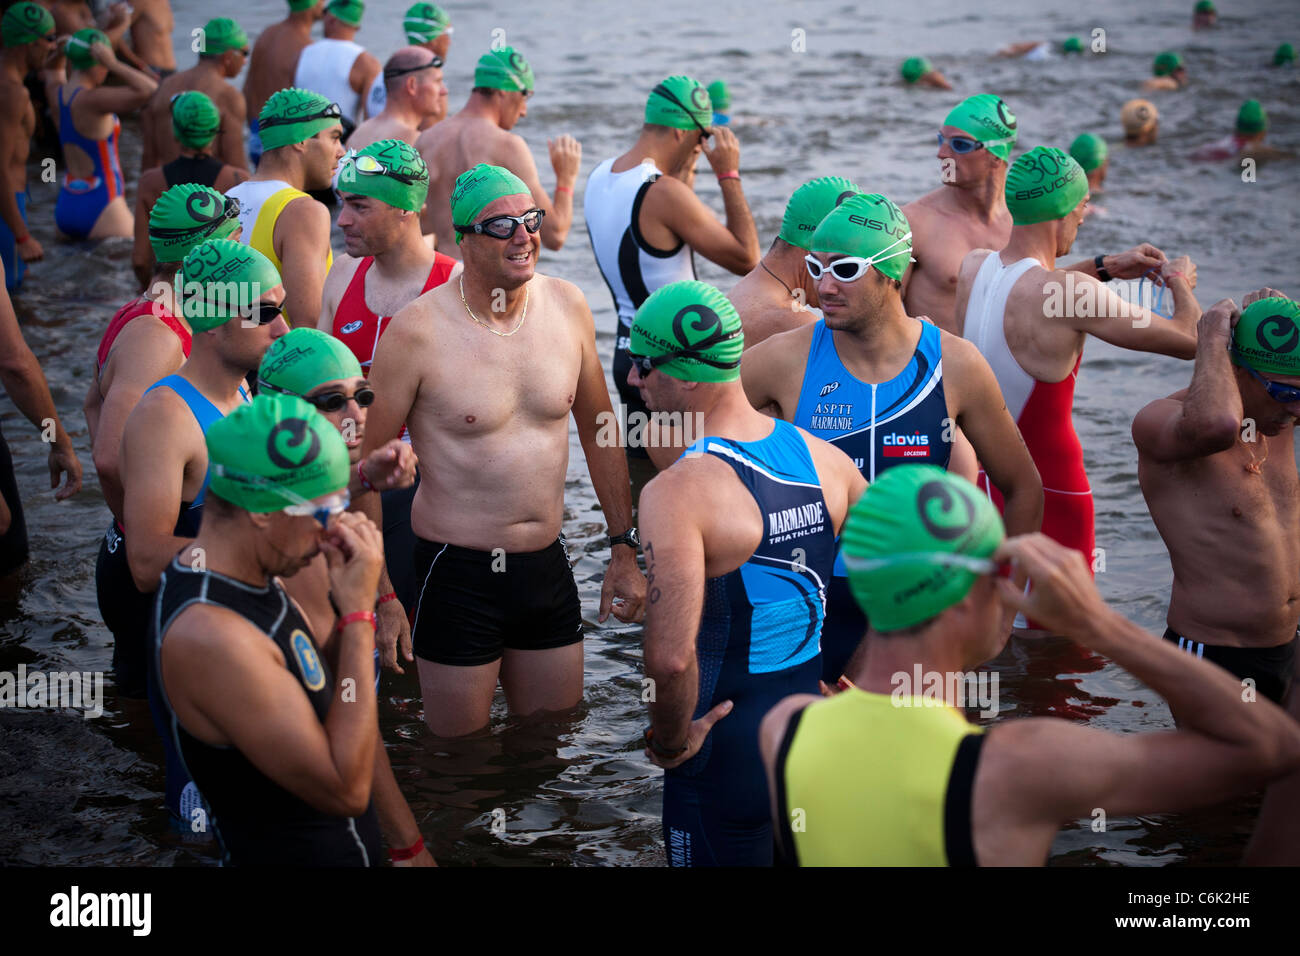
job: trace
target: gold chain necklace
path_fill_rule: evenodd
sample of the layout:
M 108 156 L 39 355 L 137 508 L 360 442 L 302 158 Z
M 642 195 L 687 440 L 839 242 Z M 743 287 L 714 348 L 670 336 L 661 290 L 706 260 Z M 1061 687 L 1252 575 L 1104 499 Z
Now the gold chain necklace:
M 501 332 L 477 317 L 468 304 L 464 294 L 463 285 L 463 271 L 458 283 L 461 300 L 467 312 L 473 321 L 499 337 L 506 337 L 513 336 L 522 326 L 526 318 L 529 299 L 529 290 L 525 287 L 525 298 L 520 318 L 515 328 L 508 332 Z

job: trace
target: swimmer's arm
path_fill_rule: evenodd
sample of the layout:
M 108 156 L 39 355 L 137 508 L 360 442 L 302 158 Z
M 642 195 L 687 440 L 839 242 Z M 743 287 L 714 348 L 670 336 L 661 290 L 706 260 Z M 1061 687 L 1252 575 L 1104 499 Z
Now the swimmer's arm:
M 355 59 L 349 74 L 349 82 L 351 87 L 358 95 L 358 115 L 354 118 L 358 124 L 369 118 L 368 108 L 369 94 L 371 86 L 381 69 L 381 65 L 375 56 L 368 52 L 364 52 Z
M 700 255 L 735 274 L 743 276 L 756 267 L 759 260 L 757 235 L 753 220 L 738 180 L 723 180 L 723 194 L 727 218 L 725 226 L 692 189 L 673 177 L 663 176 L 647 191 L 641 213 L 643 223 L 649 218 L 660 223 Z
M 153 273 L 155 258 L 148 234 L 149 214 L 153 205 L 166 187 L 160 170 L 154 175 L 156 170 L 146 167 L 146 172 L 142 174 L 137 186 L 137 195 L 134 216 L 134 240 L 132 254 L 132 266 L 141 292 L 145 289 Z
M 702 531 L 691 512 L 693 505 L 702 500 L 697 490 L 691 493 L 690 482 L 673 468 L 653 478 L 642 491 L 639 510 L 640 530 L 646 562 L 648 585 L 644 638 L 644 663 L 646 676 L 654 683 L 650 709 L 655 738 L 663 750 L 678 750 L 686 743 L 692 715 L 698 702 L 699 680 L 696 641 L 704 602 L 705 556 Z
M 780 747 L 792 718 L 807 706 L 821 699 L 815 695 L 799 694 L 785 698 L 777 703 L 762 719 L 759 730 L 760 752 L 764 767 L 768 790 L 769 802 L 773 824 L 773 839 L 786 858 L 792 858 L 792 848 L 783 845 L 784 821 L 777 797 L 776 765 Z
M 800 359 L 807 359 L 808 348 L 792 347 L 790 336 L 800 335 L 802 328 L 772 336 L 742 353 L 741 380 L 747 399 L 754 408 L 769 415 L 774 408 L 777 417 L 791 422 L 797 410 L 798 387 L 803 378 L 796 366 Z
M 155 393 L 140 402 L 130 413 L 123 430 L 119 461 L 121 486 L 124 490 L 121 517 L 123 525 L 130 530 L 127 540 L 127 559 L 135 585 L 143 594 L 157 591 L 162 572 L 177 552 L 191 544 L 193 539 L 177 537 L 173 532 L 183 498 L 185 470 L 191 450 L 175 438 L 186 423 L 165 406 L 163 396 Z
M 0 215 L 14 237 L 20 237 L 30 233 L 23 219 L 16 195 L 20 190 L 14 188 L 7 162 L 0 162 Z M 0 142 L 9 143 L 17 141 L 21 135 L 19 120 L 14 107 L 0 108 Z
M 1169 279 L 1168 284 L 1174 295 L 1175 311 L 1173 319 L 1166 319 L 1123 299 L 1099 281 L 1085 275 L 1076 278 L 1076 304 L 1079 300 L 1077 291 L 1083 283 L 1095 283 L 1096 301 L 1095 314 L 1082 316 L 1071 313 L 1081 311 L 1068 302 L 1063 320 L 1072 329 L 1092 335 L 1125 349 L 1169 355 L 1176 358 L 1191 359 L 1196 355 L 1196 323 L 1200 316 L 1200 310 L 1188 284 L 1181 278 Z
M 246 121 L 246 109 L 243 97 L 236 92 L 229 96 L 223 101 L 221 110 L 222 118 L 218 142 L 217 156 L 223 162 L 247 173 L 249 169 L 249 161 L 246 150 L 244 132 Z
M 1168 462 L 1203 457 L 1225 451 L 1234 445 L 1242 426 L 1243 406 L 1228 353 L 1232 315 L 1236 308 L 1230 299 L 1211 307 L 1201 321 L 1193 377 L 1183 400 L 1164 398 L 1151 402 L 1138 413 L 1132 424 L 1132 436 L 1139 453 L 1158 462 Z
M 956 423 L 969 440 L 993 485 L 1001 491 L 1005 500 L 1004 518 L 1007 534 L 1012 536 L 1040 530 L 1042 521 L 1044 502 L 1042 479 L 1020 432 L 1008 411 L 998 383 L 989 365 L 973 344 L 942 332 L 944 369 L 961 386 L 957 397 L 961 404 L 956 410 Z
M 1285 778 L 1275 781 L 1266 792 L 1261 808 L 1256 829 L 1241 863 L 1246 866 L 1266 865 L 1277 866 L 1285 865 L 1292 866 L 1300 865 L 1300 814 L 1295 813 L 1300 804 L 1300 771 L 1295 771 Z M 1300 724 L 1300 692 L 1294 691 L 1289 696 L 1288 711 L 1293 720 Z
M 513 172 L 528 186 L 535 205 L 545 213 L 541 229 L 542 243 L 549 250 L 555 251 L 563 247 L 572 224 L 573 212 L 574 182 L 557 182 L 557 186 L 565 186 L 568 191 L 557 190 L 555 200 L 550 197 L 541 183 L 534 159 L 524 140 L 517 135 L 511 134 L 505 139 L 505 161 L 500 164 Z
M 143 106 L 158 88 L 158 82 L 152 76 L 121 61 L 110 51 L 102 44 L 94 44 L 90 49 L 101 65 L 105 66 L 110 74 L 119 78 L 125 85 L 117 86 L 100 85 L 86 90 L 78 95 L 73 105 L 74 110 L 98 113 L 123 113 L 133 111 Z
M 952 329 L 957 336 L 963 335 L 965 317 L 974 280 L 987 255 L 992 254 L 989 250 L 977 249 L 967 254 L 963 259 L 958 271 L 958 280 L 955 293 L 953 322 Z
M 199 616 L 193 608 L 183 612 L 170 627 L 163 642 L 163 677 L 169 699 L 182 701 L 269 778 L 321 812 L 339 816 L 360 816 L 369 803 L 374 772 L 377 718 L 373 680 L 357 679 L 348 692 L 355 700 L 343 699 L 344 683 L 336 673 L 335 695 L 323 725 L 295 676 L 269 652 L 266 634 L 229 609 L 205 607 Z M 353 624 L 342 639 L 352 645 L 340 654 L 348 673 L 362 673 L 358 660 L 372 668 L 369 628 Z
M 321 312 L 322 293 L 327 271 L 326 254 L 329 250 L 330 212 L 324 205 L 312 199 L 299 197 L 285 207 L 274 227 L 274 239 L 277 254 L 282 263 L 281 274 L 286 278 L 283 308 L 293 327 L 312 326 Z
M 322 302 L 315 328 L 327 334 L 333 334 L 333 319 L 344 292 L 354 273 L 358 263 L 351 257 L 344 254 L 336 257 L 326 277 L 322 290 Z

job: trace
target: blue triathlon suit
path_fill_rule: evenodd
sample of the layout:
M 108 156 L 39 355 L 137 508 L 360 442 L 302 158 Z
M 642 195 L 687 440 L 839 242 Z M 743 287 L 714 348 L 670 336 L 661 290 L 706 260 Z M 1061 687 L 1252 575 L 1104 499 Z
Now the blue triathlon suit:
M 6 290 L 12 292 L 19 288 L 25 275 L 26 264 L 17 250 L 16 235 L 12 232 L 4 219 L 0 217 L 0 262 L 3 262 Z M 27 192 L 15 192 L 15 200 L 25 228 L 27 221 L 26 214 Z
M 749 444 L 711 436 L 695 442 L 684 454 L 705 453 L 725 461 L 753 496 L 764 518 L 763 538 L 751 558 L 738 569 L 706 582 L 706 595 L 697 642 L 700 696 L 692 719 L 698 719 L 723 700 L 732 700 L 734 709 L 714 726 L 699 752 L 682 766 L 665 772 L 663 822 L 670 866 L 770 866 L 773 862 L 773 839 L 766 781 L 758 745 L 759 721 L 778 701 L 794 693 L 818 693 L 820 628 L 825 612 L 825 589 L 836 551 L 833 527 L 807 444 L 796 428 L 778 419 L 770 437 Z
M 793 424 L 845 451 L 870 483 L 887 468 L 902 464 L 929 464 L 947 468 L 951 450 L 951 433 L 942 377 L 941 329 L 931 323 L 917 320 L 921 327 L 919 340 L 910 362 L 894 379 L 878 384 L 862 383 L 847 370 L 836 352 L 832 331 L 822 321 L 816 322 Z M 826 624 L 822 636 L 822 679 L 831 684 L 838 679 L 867 630 L 867 621 L 850 592 L 843 560 L 837 556 L 828 595 Z
M 95 175 L 89 180 L 65 178 L 56 200 L 55 223 L 61 231 L 75 240 L 87 239 L 99 217 L 112 200 L 124 195 L 124 182 L 117 145 L 120 132 L 120 121 L 114 116 L 113 130 L 106 140 L 91 140 L 76 130 L 71 111 L 71 104 L 82 90 L 76 88 L 65 103 L 63 86 L 57 90 L 60 141 L 64 148 L 66 162 L 67 145 L 77 145 L 92 161 Z

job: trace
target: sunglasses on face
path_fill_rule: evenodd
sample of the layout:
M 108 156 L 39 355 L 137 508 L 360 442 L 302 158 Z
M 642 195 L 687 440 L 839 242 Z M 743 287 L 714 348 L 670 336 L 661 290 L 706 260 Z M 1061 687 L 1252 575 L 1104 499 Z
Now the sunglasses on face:
M 324 119 L 334 119 L 341 120 L 342 114 L 339 104 L 331 103 L 317 114 L 273 117 L 259 121 L 260 128 L 294 124 Z
M 1285 405 L 1300 402 L 1300 388 L 1270 381 L 1248 366 L 1243 366 L 1259 383 L 1263 385 L 1270 398 L 1281 404 Z
M 523 225 L 529 234 L 536 234 L 541 226 L 545 212 L 537 207 L 519 216 L 498 216 L 467 226 L 454 226 L 455 231 L 462 234 L 483 234 L 503 240 L 509 240 L 514 236 L 519 226 Z
M 345 156 L 343 162 L 348 163 L 359 173 L 366 175 L 384 175 L 406 185 L 415 185 L 423 181 L 392 169 L 372 155 L 358 155 L 354 149 Z M 341 174 L 340 181 L 345 182 L 347 181 Z
M 652 90 L 652 95 L 657 94 L 683 110 L 700 131 L 704 140 L 712 137 L 712 131 L 700 124 L 693 111 L 687 107 L 663 84 L 659 84 Z
M 311 404 L 323 413 L 333 413 L 342 410 L 347 404 L 349 400 L 355 400 L 359 408 L 366 408 L 373 404 L 375 393 L 369 386 L 361 385 L 351 396 L 341 391 L 331 391 L 313 395 L 302 396 L 304 400 Z
M 282 306 L 266 302 L 259 302 L 253 308 L 248 315 L 244 316 L 245 322 L 250 325 L 255 321 L 256 325 L 263 326 L 270 324 L 282 315 Z
M 441 68 L 445 62 L 440 57 L 435 54 L 431 61 L 421 65 L 404 68 L 386 69 L 382 72 L 385 80 L 391 79 L 431 68 Z

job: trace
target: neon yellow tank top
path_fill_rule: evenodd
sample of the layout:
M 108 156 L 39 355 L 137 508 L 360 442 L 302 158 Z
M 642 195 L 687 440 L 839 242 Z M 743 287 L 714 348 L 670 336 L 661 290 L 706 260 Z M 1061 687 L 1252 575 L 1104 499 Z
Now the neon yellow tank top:
M 776 769 L 779 821 L 785 852 L 793 846 L 795 861 L 800 866 L 934 866 L 975 864 L 971 835 L 970 797 L 983 734 L 954 709 L 906 697 L 914 706 L 897 706 L 890 695 L 851 689 L 808 706 L 793 717 L 782 742 Z
M 273 239 L 275 226 L 280 214 L 290 201 L 309 194 L 292 187 L 286 187 L 271 194 L 262 204 L 258 212 L 248 244 L 262 253 L 272 262 L 278 272 L 283 273 L 281 262 L 275 252 Z M 332 249 L 327 249 L 327 271 L 332 265 Z M 286 311 L 285 318 L 292 328 L 292 321 Z

